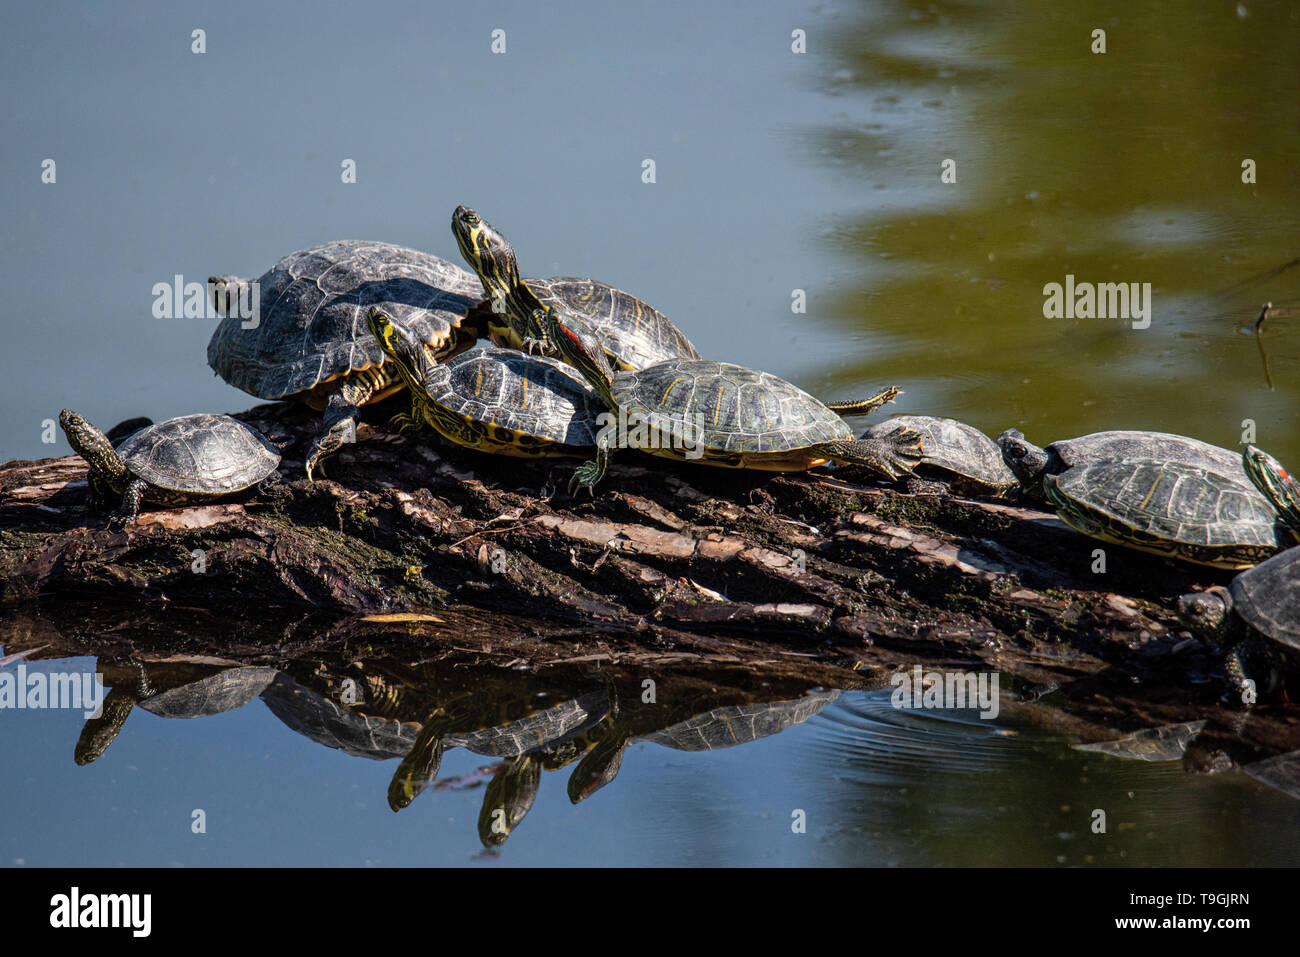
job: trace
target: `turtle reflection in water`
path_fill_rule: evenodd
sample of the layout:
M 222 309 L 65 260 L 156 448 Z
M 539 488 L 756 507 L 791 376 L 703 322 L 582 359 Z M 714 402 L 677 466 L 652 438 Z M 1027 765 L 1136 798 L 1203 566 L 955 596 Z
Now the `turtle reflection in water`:
M 628 747 L 642 741 L 681 751 L 695 752 L 733 747 L 775 734 L 808 720 L 838 698 L 841 692 L 837 689 L 817 689 L 797 699 L 754 703 L 717 708 L 659 730 L 637 735 L 633 729 L 632 714 L 624 712 L 613 714 L 589 735 L 590 748 L 570 776 L 567 789 L 570 799 L 575 804 L 589 797 L 612 781 L 618 772 Z
M 188 663 L 149 665 L 130 661 L 124 664 L 100 666 L 111 687 L 102 704 L 101 715 L 86 720 L 74 751 L 74 759 L 79 766 L 92 763 L 102 755 L 117 737 L 133 709 L 137 706 L 164 718 L 198 718 L 234 710 L 252 701 L 271 683 L 277 673 L 272 667 L 232 666 L 213 672 L 213 667 Z
M 1145 762 L 1166 762 L 1181 761 L 1186 770 L 1196 773 L 1217 773 L 1238 768 L 1251 777 L 1295 799 L 1300 800 L 1300 749 L 1261 759 L 1252 759 L 1240 765 L 1213 741 L 1205 742 L 1203 734 L 1210 723 L 1207 719 L 1188 722 L 1144 729 L 1110 741 L 1072 745 L 1075 750 L 1102 754 L 1110 757 Z
M 269 709 L 288 726 L 321 744 L 370 759 L 402 758 L 389 786 L 389 803 L 396 811 L 409 805 L 435 778 L 446 749 L 461 746 L 476 753 L 507 758 L 488 782 L 478 822 L 479 839 L 488 847 L 500 846 L 530 810 L 540 787 L 541 771 L 555 771 L 578 761 L 568 783 L 569 798 L 576 804 L 614 779 L 629 745 L 640 740 L 683 751 L 698 751 L 730 747 L 771 735 L 808 719 L 838 697 L 839 690 L 818 690 L 796 699 L 716 708 L 666 727 L 655 727 L 664 712 L 659 708 L 620 708 L 612 687 L 590 691 L 545 708 L 536 694 L 511 696 L 503 707 L 526 712 L 516 720 L 493 722 L 501 713 L 500 697 L 487 702 L 482 695 L 453 695 L 446 705 L 422 712 L 423 722 L 403 721 L 399 716 L 412 710 L 399 702 L 406 688 L 390 688 L 368 711 L 361 705 L 345 707 L 281 674 L 262 695 Z
M 388 786 L 389 805 L 396 811 L 406 808 L 435 779 L 447 748 L 462 747 L 474 753 L 507 759 L 488 784 L 479 821 L 479 838 L 489 847 L 502 844 L 531 808 L 540 785 L 543 756 L 546 750 L 580 734 L 601 720 L 609 709 L 610 694 L 602 687 L 553 704 L 557 696 L 526 693 L 500 698 L 477 693 L 457 693 L 432 709 L 403 701 L 419 689 L 371 687 L 384 701 L 345 707 L 281 674 L 262 696 L 269 709 L 288 726 L 321 744 L 371 759 L 402 758 Z M 403 719 L 417 713 L 419 721 Z

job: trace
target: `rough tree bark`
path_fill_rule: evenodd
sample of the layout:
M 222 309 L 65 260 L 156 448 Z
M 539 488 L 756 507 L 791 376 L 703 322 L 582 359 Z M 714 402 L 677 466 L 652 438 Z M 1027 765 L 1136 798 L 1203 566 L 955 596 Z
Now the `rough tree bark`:
M 156 643 L 164 651 L 252 660 L 331 642 L 378 647 L 398 636 L 482 666 L 537 669 L 564 663 L 641 669 L 672 668 L 849 687 L 881 685 L 892 672 L 916 663 L 998 670 L 1018 701 L 1032 702 L 1057 689 L 1054 724 L 1082 739 L 1207 717 L 1234 742 L 1237 761 L 1284 752 L 1297 745 L 1293 708 L 1266 704 L 1252 713 L 1249 741 L 1233 708 L 1220 703 L 1219 654 L 1182 631 L 1172 610 L 1178 594 L 1228 580 L 1226 573 L 1108 546 L 1105 572 L 1094 572 L 1099 545 L 1050 516 L 1012 503 L 896 491 L 857 483 L 850 469 L 791 475 L 734 471 L 621 454 L 595 498 L 572 499 L 563 491 L 575 462 L 506 459 L 460 450 L 433 436 L 403 437 L 368 423 L 314 485 L 303 478 L 301 454 L 320 420 L 305 408 L 273 403 L 239 415 L 286 450 L 282 484 L 266 492 L 182 509 L 150 510 L 121 532 L 88 510 L 85 465 L 77 456 L 0 465 L 0 617 L 10 619 L 5 639 L 16 648 L 41 640 L 99 655 Z M 367 415 L 379 424 L 398 407 L 384 403 Z

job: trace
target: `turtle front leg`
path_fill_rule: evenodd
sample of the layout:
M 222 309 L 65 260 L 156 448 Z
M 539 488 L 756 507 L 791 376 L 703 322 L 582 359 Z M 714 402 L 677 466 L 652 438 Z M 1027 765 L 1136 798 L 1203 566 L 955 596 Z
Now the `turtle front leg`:
M 415 389 L 409 389 L 412 401 L 410 413 L 398 413 L 390 418 L 388 425 L 390 431 L 402 434 L 412 434 L 422 431 L 426 422 L 430 421 L 427 402 L 423 400 Z
M 327 402 L 323 421 L 324 431 L 313 440 L 306 455 L 305 470 L 309 481 L 314 481 L 313 474 L 322 461 L 337 452 L 342 446 L 356 441 L 356 427 L 360 406 L 364 405 L 388 380 L 381 366 L 349 377 L 338 390 L 331 394 Z
M 851 440 L 823 443 L 814 447 L 817 452 L 837 462 L 865 467 L 878 477 L 894 482 L 904 475 L 914 475 L 913 468 L 921 462 L 923 454 L 920 434 L 914 430 L 904 428 L 891 433 L 887 438 Z
M 130 522 L 135 520 L 142 504 L 148 483 L 136 477 L 127 487 L 123 494 L 120 508 L 109 518 L 108 527 L 113 530 L 121 530 Z
M 1248 676 L 1245 663 L 1246 649 L 1244 642 L 1240 642 L 1226 651 L 1224 657 L 1224 670 L 1230 687 L 1236 693 L 1237 698 L 1244 707 L 1249 708 L 1256 703 L 1258 695 L 1254 680 Z
M 388 425 L 389 430 L 396 433 L 405 434 L 420 432 L 422 426 L 423 416 L 418 417 L 412 413 L 398 413 L 390 418 Z
M 569 494 L 573 497 L 576 487 L 586 488 L 594 496 L 594 488 L 606 475 L 611 454 L 610 449 L 615 432 L 615 427 L 611 425 L 601 429 L 597 436 L 596 457 L 594 461 L 586 462 L 575 470 L 569 484 Z

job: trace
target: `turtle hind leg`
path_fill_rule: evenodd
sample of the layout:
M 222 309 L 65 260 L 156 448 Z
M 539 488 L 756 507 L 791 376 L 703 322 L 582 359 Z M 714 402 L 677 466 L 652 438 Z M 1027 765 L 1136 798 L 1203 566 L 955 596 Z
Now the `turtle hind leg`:
M 914 430 L 903 428 L 882 439 L 845 440 L 820 444 L 814 447 L 815 451 L 837 462 L 865 467 L 877 476 L 892 481 L 915 474 L 912 469 L 921 462 L 923 454 L 920 434 Z
M 613 433 L 613 429 L 602 429 L 597 438 L 597 447 L 596 458 L 583 464 L 574 471 L 569 484 L 569 493 L 571 497 L 577 488 L 585 488 L 594 496 L 594 488 L 603 478 L 607 472 L 610 458 L 610 445 Z
M 903 392 L 895 387 L 890 387 L 876 395 L 864 400 L 833 403 L 827 403 L 827 408 L 842 416 L 853 416 L 869 414 L 882 405 L 892 401 Z
M 120 530 L 137 517 L 147 488 L 147 483 L 137 478 L 128 485 L 122 496 L 120 508 L 110 517 L 108 525 L 110 529 Z

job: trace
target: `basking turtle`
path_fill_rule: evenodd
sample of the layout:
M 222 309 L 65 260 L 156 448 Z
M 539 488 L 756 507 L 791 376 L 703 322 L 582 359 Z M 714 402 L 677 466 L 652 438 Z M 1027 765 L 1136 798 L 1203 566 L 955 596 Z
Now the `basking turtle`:
M 1254 487 L 1239 485 L 1234 477 L 1225 476 L 1216 462 L 1210 468 L 1165 460 L 1103 460 L 1043 476 L 1044 492 L 1062 520 L 1083 533 L 1142 550 L 1221 568 L 1238 569 L 1253 566 L 1300 538 L 1300 487 L 1274 458 L 1249 445 L 1236 464 Z
M 439 365 L 430 361 L 426 350 L 412 343 L 384 313 L 371 309 L 367 320 L 378 344 L 407 385 L 412 401 L 411 413 L 396 415 L 390 424 L 396 431 L 415 431 L 427 424 L 456 444 L 481 451 L 516 456 L 584 455 L 594 446 L 603 403 L 580 375 L 559 361 L 503 348 L 474 349 Z
M 1300 550 L 1299 546 L 1291 548 L 1237 575 L 1227 587 L 1217 586 L 1206 591 L 1182 595 L 1177 603 L 1180 617 L 1191 630 L 1222 645 L 1226 648 L 1225 670 L 1232 686 L 1249 705 L 1254 699 L 1254 684 L 1249 677 L 1251 662 L 1265 665 L 1270 673 L 1269 686 L 1275 684 L 1280 670 L 1296 670 L 1300 660 Z
M 1019 431 L 1009 428 L 996 438 L 1005 462 L 1020 482 L 1026 498 L 1041 503 L 1044 499 L 1043 479 L 1049 475 L 1059 475 L 1074 467 L 1107 461 L 1137 459 L 1178 463 L 1207 469 L 1247 488 L 1252 488 L 1251 481 L 1244 472 L 1239 454 L 1189 437 L 1168 433 L 1120 430 L 1099 432 L 1068 440 L 1059 440 L 1042 449 L 1029 443 Z
M 616 369 L 635 370 L 674 358 L 698 359 L 698 351 L 666 316 L 631 295 L 594 280 L 566 277 L 521 280 L 514 249 L 501 233 L 466 206 L 458 206 L 452 217 L 452 230 L 465 259 L 477 273 L 488 296 L 481 307 L 496 345 L 550 353 L 543 330 L 533 322 L 533 311 L 542 306 L 560 305 L 569 312 L 571 329 L 598 340 Z
M 1060 518 L 1073 528 L 1098 539 L 1165 556 L 1227 569 L 1247 568 L 1267 558 L 1292 539 L 1270 503 L 1254 489 L 1245 488 L 1215 472 L 1179 462 L 1140 460 L 1101 461 L 1043 477 L 1045 494 Z
M 920 435 L 924 453 L 912 476 L 907 476 L 907 489 L 914 492 L 951 490 L 963 494 L 1003 496 L 1017 486 L 1017 477 L 1004 462 L 999 447 L 983 433 L 973 427 L 954 419 L 925 416 L 900 415 L 871 427 L 863 434 L 862 439 L 888 440 L 894 433 L 904 429 L 913 431 Z
M 534 317 L 564 359 L 580 371 L 619 419 L 619 428 L 603 428 L 597 437 L 597 458 L 577 469 L 570 484 L 592 489 L 604 477 L 613 446 L 630 447 L 677 460 L 698 460 L 708 465 L 778 471 L 802 471 L 830 461 L 863 466 L 876 475 L 892 480 L 909 473 L 922 456 L 920 435 L 909 429 L 900 429 L 887 440 L 856 440 L 844 420 L 815 398 L 775 375 L 709 360 L 675 359 L 638 371 L 614 372 L 593 338 L 581 338 L 567 323 L 567 312 L 559 306 L 536 311 Z M 866 414 L 900 393 L 893 387 L 870 399 L 841 407 L 848 414 Z
M 336 241 L 287 255 L 254 282 L 230 276 L 210 278 L 208 288 L 217 311 L 226 316 L 213 334 L 207 353 L 209 365 L 229 383 L 264 400 L 299 397 L 325 413 L 322 432 L 312 442 L 304 459 L 309 480 L 318 464 L 345 444 L 354 441 L 359 407 L 390 395 L 403 385 L 369 334 L 364 320 L 369 306 L 378 306 L 414 341 L 425 348 L 432 363 L 470 348 L 483 332 L 467 316 L 482 295 L 481 285 L 469 272 L 436 256 L 383 242 Z M 227 315 L 235 302 L 243 305 L 235 314 Z
M 143 502 L 175 506 L 240 492 L 277 474 L 280 452 L 255 429 L 226 415 L 194 414 L 175 418 L 136 430 L 114 448 L 107 437 L 81 416 L 65 408 L 60 415 L 60 423 L 71 446 L 90 466 L 89 480 L 94 507 L 103 511 L 115 503 L 121 503 L 110 521 L 110 527 L 120 528 L 135 518 Z

